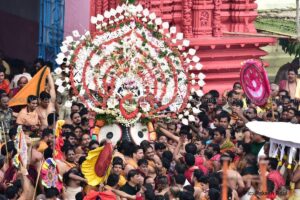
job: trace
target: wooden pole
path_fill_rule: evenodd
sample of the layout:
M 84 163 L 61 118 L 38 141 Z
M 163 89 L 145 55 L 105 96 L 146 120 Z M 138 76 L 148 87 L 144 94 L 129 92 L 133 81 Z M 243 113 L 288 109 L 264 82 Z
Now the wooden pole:
M 37 177 L 35 186 L 34 191 L 34 193 L 32 199 L 33 200 L 37 199 L 35 198 L 36 192 L 38 185 L 40 176 L 43 163 L 44 162 L 40 161 L 40 167 L 38 172 L 38 176 Z
M 299 0 L 296 0 L 296 19 L 297 33 L 297 39 L 299 42 L 300 38 L 300 22 L 299 19 L 300 21 L 299 17 L 300 9 L 299 3 Z
M 259 163 L 260 168 L 261 176 L 260 174 L 261 182 L 261 189 L 262 195 L 261 199 L 264 200 L 266 200 L 267 190 L 267 179 L 266 175 L 267 171 L 267 165 L 266 161 L 260 161 L 260 165 Z
M 222 172 L 223 172 L 222 185 L 222 200 L 228 200 L 227 195 L 228 197 L 228 188 L 227 184 L 228 186 L 227 182 L 228 174 L 227 176 L 228 170 L 228 159 L 225 158 L 223 161 Z

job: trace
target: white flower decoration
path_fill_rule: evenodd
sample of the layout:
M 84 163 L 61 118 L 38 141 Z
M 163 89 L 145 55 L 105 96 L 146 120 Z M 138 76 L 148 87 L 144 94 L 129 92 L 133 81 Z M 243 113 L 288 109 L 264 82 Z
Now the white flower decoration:
M 66 53 L 68 51 L 68 47 L 64 45 L 60 47 L 60 49 L 62 53 Z
M 201 80 L 205 79 L 206 76 L 202 73 L 199 73 L 198 76 L 199 79 Z
M 192 56 L 194 56 L 196 52 L 196 50 L 191 48 L 190 48 L 188 53 Z
M 199 86 L 202 87 L 206 84 L 205 83 L 203 80 L 199 80 L 198 83 Z
M 65 90 L 65 87 L 64 87 L 60 85 L 57 89 L 58 92 L 62 94 Z
M 94 16 L 91 17 L 91 22 L 92 24 L 96 24 L 97 22 L 97 18 Z
M 123 7 L 119 6 L 117 6 L 116 10 L 120 15 L 123 11 Z
M 201 65 L 203 64 L 197 63 L 196 63 L 195 67 L 197 70 L 201 70 L 203 66 Z
M 59 67 L 57 67 L 54 71 L 57 75 L 58 73 L 58 75 L 62 73 L 62 69 Z
M 111 14 L 109 11 L 105 11 L 104 14 L 105 19 L 106 18 L 110 18 Z
M 136 6 L 136 11 L 138 12 L 142 12 L 143 10 L 143 6 L 140 4 Z
M 111 97 L 113 98 L 109 98 L 107 102 L 107 105 L 109 109 L 114 109 L 119 103 L 119 101 L 115 98 Z
M 163 29 L 168 29 L 169 27 L 169 23 L 167 22 L 163 22 L 162 25 Z
M 189 115 L 189 111 L 185 111 L 184 114 L 184 116 L 188 116 Z
M 149 10 L 147 8 L 143 10 L 143 15 L 147 17 L 148 15 L 149 17 Z
M 160 18 L 156 18 L 155 21 L 156 26 L 157 25 L 161 25 L 162 23 L 162 19 Z
M 80 35 L 78 31 L 79 30 L 76 30 L 72 31 L 73 36 L 76 37 L 80 37 Z
M 110 12 L 111 16 L 115 16 L 117 13 L 118 12 L 114 9 L 111 9 Z
M 183 33 L 177 33 L 176 38 L 176 39 L 181 40 L 183 39 Z
M 192 110 L 194 114 L 199 114 L 200 112 L 200 110 L 198 108 L 194 107 L 193 106 Z
M 195 122 L 195 117 L 193 115 L 189 115 L 188 120 L 191 122 Z
M 182 124 L 187 125 L 189 124 L 188 119 L 184 118 L 180 121 L 182 121 Z
M 151 13 L 149 16 L 150 19 L 153 20 L 156 18 L 156 14 L 155 13 Z
M 67 73 L 68 74 L 70 70 L 68 69 L 70 68 L 66 68 L 64 69 L 65 73 Z
M 193 59 L 193 62 L 197 63 L 198 61 L 199 63 L 200 59 L 198 56 L 193 56 L 192 61 Z
M 151 108 L 149 103 L 147 102 L 142 102 L 140 105 L 141 109 L 142 107 L 143 112 L 149 112 Z
M 103 15 L 97 14 L 97 20 L 101 22 L 105 19 L 104 18 Z
M 183 46 L 188 47 L 190 45 L 190 41 L 188 40 L 184 40 L 183 42 Z
M 176 27 L 174 26 L 170 28 L 170 32 L 171 34 L 175 34 L 176 32 Z
M 203 94 L 202 90 L 197 90 L 196 93 L 198 97 L 202 97 L 203 95 Z
M 65 58 L 65 54 L 64 53 L 60 53 L 56 56 L 59 58 L 64 59 Z
M 56 58 L 55 60 L 58 65 L 61 65 L 63 63 L 63 59 L 61 58 Z
M 55 85 L 60 86 L 64 83 L 63 82 L 61 79 L 57 79 L 55 82 Z

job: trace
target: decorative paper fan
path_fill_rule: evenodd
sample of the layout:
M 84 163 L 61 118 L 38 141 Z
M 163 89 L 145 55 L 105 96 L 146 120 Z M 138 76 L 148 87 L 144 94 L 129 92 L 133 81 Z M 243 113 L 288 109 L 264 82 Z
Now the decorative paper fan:
M 110 173 L 113 150 L 111 143 L 106 143 L 105 145 L 97 148 L 88 152 L 88 156 L 87 156 L 85 161 L 82 164 L 81 170 L 88 182 L 88 184 L 92 186 L 96 186 L 104 182 L 108 177 Z
M 119 125 L 115 124 L 111 124 L 113 125 L 106 125 L 102 127 L 101 128 L 99 132 L 98 137 L 99 142 L 104 141 L 102 140 L 109 139 L 114 144 L 112 145 L 116 145 L 119 140 L 121 139 L 122 135 L 122 129 Z
M 240 74 L 240 78 L 241 84 L 245 93 L 250 100 L 256 105 L 260 106 L 264 106 L 267 102 L 270 95 L 270 86 L 267 74 L 261 62 L 254 60 L 247 60 L 243 65 Z
M 53 158 L 49 158 L 45 160 L 42 166 L 41 174 L 42 184 L 44 187 L 48 188 L 55 187 L 60 191 L 62 188 L 62 184 L 61 179 L 59 176 L 58 170 L 56 164 L 56 163 Z
M 149 134 L 147 126 L 141 124 L 141 123 L 137 123 L 131 127 L 130 128 L 130 135 L 135 144 L 140 145 L 141 142 L 145 140 L 149 140 L 150 134 Z
M 63 72 L 71 76 L 56 80 L 59 92 L 63 92 L 67 89 L 73 88 L 75 93 L 88 108 L 100 114 L 104 114 L 113 118 L 115 122 L 130 125 L 135 123 L 141 118 L 159 115 L 162 111 L 169 109 L 173 112 L 179 112 L 183 110 L 187 103 L 192 84 L 196 84 L 201 87 L 205 84 L 203 80 L 205 76 L 201 72 L 196 78 L 189 77 L 189 69 L 202 69 L 195 49 L 188 49 L 189 41 L 183 38 L 183 33 L 177 33 L 176 27 L 169 27 L 169 24 L 156 17 L 155 13 L 151 13 L 140 5 L 136 6 L 125 4 L 102 14 L 91 18 L 91 22 L 96 26 L 97 31 L 91 35 L 89 31 L 82 35 L 73 30 L 73 36 L 68 36 L 61 47 L 61 51 L 56 60 L 58 64 L 62 63 L 64 58 L 68 58 L 66 64 L 71 67 L 64 69 L 58 68 L 54 71 L 58 74 Z

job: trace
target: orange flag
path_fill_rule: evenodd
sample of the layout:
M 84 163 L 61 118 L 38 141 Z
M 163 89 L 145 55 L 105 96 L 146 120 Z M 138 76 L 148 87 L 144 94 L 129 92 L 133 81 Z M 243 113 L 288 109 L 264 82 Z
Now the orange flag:
M 9 102 L 9 107 L 17 106 L 22 105 L 26 105 L 27 103 L 27 97 L 30 95 L 34 95 L 39 96 L 40 93 L 45 90 L 46 80 L 47 76 L 50 74 L 50 70 L 49 68 L 45 66 L 46 67 L 41 68 L 35 76 L 18 92 Z

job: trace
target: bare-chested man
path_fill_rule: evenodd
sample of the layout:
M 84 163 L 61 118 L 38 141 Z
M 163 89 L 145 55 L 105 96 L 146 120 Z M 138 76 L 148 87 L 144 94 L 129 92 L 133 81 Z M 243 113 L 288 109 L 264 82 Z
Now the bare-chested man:
M 55 106 L 56 96 L 54 84 L 51 74 L 50 73 L 47 77 L 49 89 L 49 93 L 45 91 L 41 92 L 40 96 L 39 97 L 39 105 L 37 109 L 37 112 L 42 125 L 41 128 L 43 129 L 48 127 L 48 125 L 47 118 L 50 113 L 54 113 L 55 111 Z
M 133 169 L 137 169 L 138 167 L 138 163 L 137 165 L 138 160 L 142 159 L 144 157 L 144 153 L 142 148 L 140 146 L 136 146 L 133 152 L 132 158 L 130 158 L 126 159 L 126 163 L 127 163 L 124 170 L 125 175 L 127 175 L 128 172 Z
M 152 146 L 151 145 L 147 145 L 149 146 L 144 147 L 144 151 L 145 157 L 148 161 L 148 169 L 149 167 L 148 175 L 154 178 L 156 177 L 156 171 L 157 167 L 158 169 L 162 168 L 162 164 L 160 158 L 156 155 L 154 150 Z
M 293 196 L 289 199 L 294 200 L 300 199 L 300 167 L 299 165 L 295 167 L 297 168 L 293 170 L 295 171 L 291 174 L 291 180 L 290 178 L 291 183 L 290 183 L 292 191 L 293 189 L 294 191 L 294 192 Z
M 64 155 L 65 153 L 65 160 L 56 160 L 60 175 L 63 176 L 63 174 L 70 170 L 72 168 L 76 167 L 75 158 L 75 152 L 73 148 L 68 148 L 67 150 L 66 148 Z
M 245 185 L 242 177 L 238 171 L 232 169 L 228 169 L 227 172 L 227 182 L 228 186 L 234 193 L 238 192 L 239 193 L 243 193 L 249 189 L 245 189 Z M 228 166 L 230 166 L 230 162 L 232 162 L 232 161 L 229 155 L 223 154 L 220 159 L 221 163 L 222 166 L 223 164 L 223 162 L 227 161 Z M 219 171 L 223 173 L 223 170 Z

